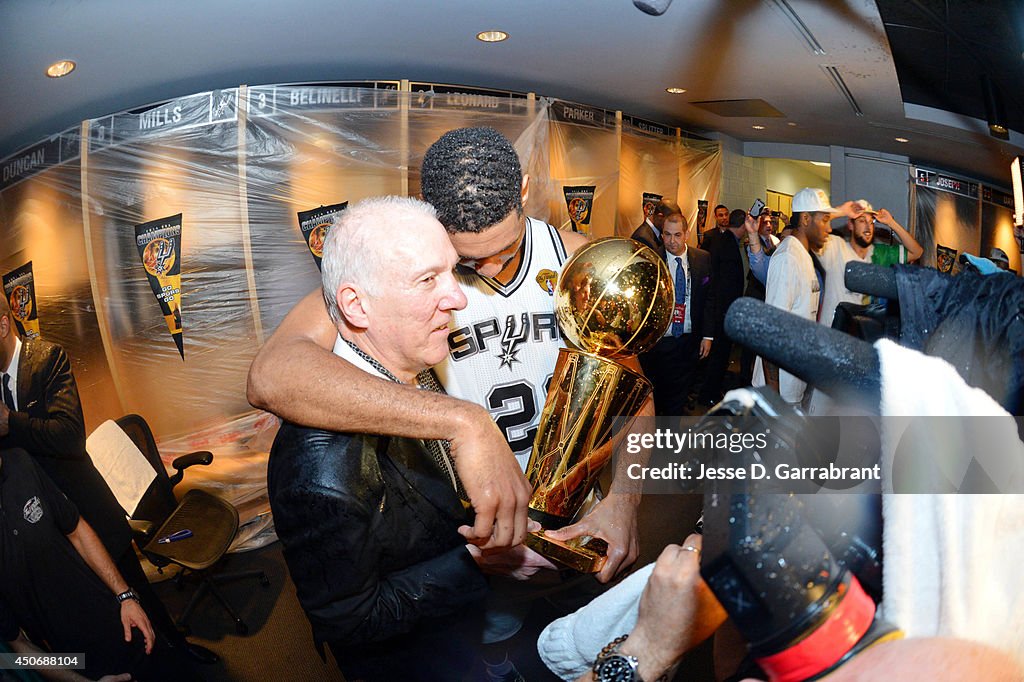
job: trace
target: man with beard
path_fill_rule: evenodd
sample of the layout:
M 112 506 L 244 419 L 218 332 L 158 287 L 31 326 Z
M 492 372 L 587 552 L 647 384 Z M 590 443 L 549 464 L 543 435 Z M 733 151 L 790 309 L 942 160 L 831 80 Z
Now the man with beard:
M 897 222 L 889 211 L 883 208 L 876 211 L 868 201 L 862 199 L 854 203 L 863 211 L 858 217 L 848 219 L 846 232 L 849 240 L 830 234 L 819 256 L 826 275 L 822 299 L 822 310 L 819 321 L 827 326 L 831 326 L 837 305 L 842 302 L 861 304 L 866 303 L 864 295 L 850 291 L 845 287 L 844 276 L 846 264 L 853 260 L 886 266 L 917 261 L 923 253 L 923 249 L 910 233 Z M 876 221 L 888 227 L 900 243 L 892 245 L 874 242 Z

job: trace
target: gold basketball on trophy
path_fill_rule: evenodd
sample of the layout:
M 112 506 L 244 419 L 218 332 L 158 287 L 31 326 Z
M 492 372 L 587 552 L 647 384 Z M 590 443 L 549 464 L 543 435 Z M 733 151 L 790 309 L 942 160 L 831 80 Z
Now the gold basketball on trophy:
M 625 238 L 609 237 L 592 242 L 580 248 L 564 267 L 555 292 L 556 313 L 564 336 L 580 349 L 608 358 L 619 358 L 638 354 L 654 346 L 670 324 L 674 298 L 673 282 L 666 263 L 656 252 L 639 242 Z
M 607 462 L 611 459 L 614 443 L 651 392 L 651 384 L 645 377 L 613 359 L 631 356 L 651 347 L 663 336 L 671 321 L 674 292 L 667 265 L 654 251 L 634 240 L 607 237 L 584 246 L 565 264 L 555 290 L 556 313 L 565 338 L 583 350 L 560 349 L 526 473 L 534 488 L 528 515 L 547 529 L 558 529 L 573 522 Z M 599 572 L 605 561 L 604 553 L 587 536 L 564 542 L 549 538 L 542 530 L 527 534 L 526 544 L 547 557 L 582 572 Z

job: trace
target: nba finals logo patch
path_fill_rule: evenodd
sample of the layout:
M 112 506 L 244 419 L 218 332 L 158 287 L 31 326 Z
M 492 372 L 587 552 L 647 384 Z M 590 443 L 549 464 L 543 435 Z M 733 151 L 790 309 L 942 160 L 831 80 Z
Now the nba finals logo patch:
M 536 275 L 536 280 L 541 289 L 547 292 L 549 296 L 553 296 L 555 286 L 557 282 L 557 273 L 549 269 L 543 269 Z

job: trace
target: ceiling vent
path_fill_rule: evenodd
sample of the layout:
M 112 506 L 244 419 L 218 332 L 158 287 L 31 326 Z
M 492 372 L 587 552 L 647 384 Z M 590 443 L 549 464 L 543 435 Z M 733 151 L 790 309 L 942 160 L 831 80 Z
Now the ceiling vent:
M 793 26 L 806 43 L 809 49 L 816 55 L 825 55 L 826 53 L 824 49 L 787 0 L 772 0 L 773 4 L 778 8 L 783 15 Z
M 690 104 L 722 117 L 786 117 L 783 113 L 762 99 L 741 99 L 737 100 L 719 100 L 690 102 Z
M 859 117 L 863 117 L 864 113 L 836 67 L 832 66 L 821 66 L 829 76 L 840 92 L 847 100 L 853 111 Z

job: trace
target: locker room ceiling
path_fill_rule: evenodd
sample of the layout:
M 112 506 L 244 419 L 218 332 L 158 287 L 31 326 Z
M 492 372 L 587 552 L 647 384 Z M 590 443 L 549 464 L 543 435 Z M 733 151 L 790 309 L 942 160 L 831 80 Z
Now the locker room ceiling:
M 628 0 L 345 0 L 179 0 L 163 3 L 131 0 L 0 0 L 0 157 L 91 118 L 210 89 L 287 82 L 405 79 L 535 92 L 621 111 L 696 132 L 721 131 L 739 140 L 845 146 L 887 152 L 1007 185 L 1009 162 L 1024 148 L 1024 4 L 1016 0 L 713 0 L 676 0 L 660 18 L 642 13 Z M 1008 143 L 988 135 L 980 81 L 985 72 L 1000 90 L 1012 129 Z M 65 79 L 46 79 L 45 67 L 60 58 L 76 60 L 79 69 Z M 511 35 L 504 43 L 483 44 L 474 35 L 487 29 L 502 29 Z M 671 85 L 687 89 L 683 95 L 666 93 Z

